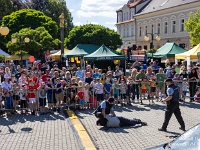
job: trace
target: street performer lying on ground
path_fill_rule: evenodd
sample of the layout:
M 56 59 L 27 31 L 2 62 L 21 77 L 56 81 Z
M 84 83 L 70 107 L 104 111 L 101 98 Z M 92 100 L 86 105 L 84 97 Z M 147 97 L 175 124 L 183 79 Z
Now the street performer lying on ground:
M 109 98 L 108 100 L 104 100 L 98 107 L 95 111 L 94 113 L 97 118 L 99 118 L 96 123 L 97 125 L 97 126 L 114 127 L 131 126 L 133 126 L 137 124 L 141 124 L 143 126 L 148 124 L 145 122 L 143 122 L 139 119 L 129 119 L 122 117 L 117 117 L 114 112 L 113 107 L 114 98 Z M 109 115 L 110 114 L 112 115 Z

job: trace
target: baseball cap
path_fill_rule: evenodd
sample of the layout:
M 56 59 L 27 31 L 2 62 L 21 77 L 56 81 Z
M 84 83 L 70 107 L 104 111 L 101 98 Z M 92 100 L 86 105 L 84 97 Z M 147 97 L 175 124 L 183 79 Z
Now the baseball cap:
M 172 79 L 168 79 L 170 78 L 166 79 L 165 83 L 166 82 L 172 82 Z

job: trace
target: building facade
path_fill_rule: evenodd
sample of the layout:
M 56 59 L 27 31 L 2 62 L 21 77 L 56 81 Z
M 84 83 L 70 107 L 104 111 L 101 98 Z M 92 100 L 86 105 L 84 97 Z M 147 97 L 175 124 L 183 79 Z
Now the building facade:
M 117 29 L 117 32 L 121 35 L 123 43 L 122 48 L 126 47 L 131 46 L 134 44 L 136 44 L 136 23 L 135 18 L 134 18 L 137 13 L 141 12 L 141 10 L 151 1 L 149 0 L 129 0 L 124 6 L 116 11 L 117 13 L 117 21 L 116 25 Z
M 160 47 L 166 43 L 167 41 L 172 42 L 174 42 L 182 47 L 186 49 L 190 49 L 191 47 L 189 34 L 185 31 L 184 26 L 185 21 L 188 19 L 190 12 L 196 12 L 200 5 L 200 1 L 198 0 L 151 0 L 147 2 L 147 3 L 138 13 L 134 14 L 134 18 L 132 22 L 132 25 L 134 21 L 135 29 L 135 37 L 130 37 L 135 40 L 137 46 L 141 48 L 142 49 L 150 49 L 150 42 L 152 42 L 152 38 L 151 35 L 153 35 L 153 45 L 156 49 Z M 128 33 L 124 34 L 124 33 L 121 29 L 126 30 L 128 26 L 130 30 L 130 22 L 124 20 L 123 22 L 120 22 L 121 26 L 122 27 L 118 26 L 117 30 L 118 32 L 122 37 L 123 42 L 126 42 L 126 44 L 123 44 L 123 47 L 126 47 L 129 42 L 129 38 L 126 37 Z M 147 34 L 149 37 L 149 41 L 145 41 L 144 38 Z M 160 41 L 156 41 L 156 36 L 160 36 Z M 129 36 L 131 32 L 129 31 Z

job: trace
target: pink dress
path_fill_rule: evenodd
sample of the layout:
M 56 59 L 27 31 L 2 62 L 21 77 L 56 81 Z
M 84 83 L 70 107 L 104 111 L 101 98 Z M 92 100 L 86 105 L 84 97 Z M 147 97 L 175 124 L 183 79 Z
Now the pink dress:
M 84 98 L 85 102 L 89 102 L 89 91 L 90 90 L 86 89 L 84 91 Z

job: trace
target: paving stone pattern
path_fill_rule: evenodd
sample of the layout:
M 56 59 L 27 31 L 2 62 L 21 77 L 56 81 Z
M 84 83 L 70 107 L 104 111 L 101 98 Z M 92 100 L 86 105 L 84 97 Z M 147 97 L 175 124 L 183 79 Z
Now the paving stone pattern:
M 37 117 L 39 116 L 27 115 L 29 116 L 15 115 L 9 116 L 8 118 L 4 117 L 0 117 L 0 140 L 1 150 L 80 150 L 77 140 L 76 136 L 74 135 L 73 131 L 68 122 L 68 119 L 65 118 L 63 114 L 60 114 L 57 113 L 53 114 L 48 114 L 44 115 Z
M 128 118 L 138 118 L 148 123 L 148 126 L 141 126 L 139 125 L 134 127 L 112 128 L 107 129 L 109 130 L 104 130 L 104 128 L 96 126 L 96 122 L 97 118 L 92 114 L 93 110 L 78 111 L 76 113 L 92 138 L 98 150 L 118 150 L 116 149 L 125 150 L 142 150 L 159 145 L 166 143 L 172 140 L 167 136 L 183 133 L 183 131 L 179 130 L 179 125 L 174 115 L 172 117 L 169 123 L 168 128 L 168 132 L 161 132 L 157 129 L 161 127 L 164 120 L 164 115 L 166 106 L 162 103 L 157 101 L 155 105 L 148 105 L 146 100 L 146 102 L 143 106 L 138 103 L 136 103 L 131 106 L 119 107 L 115 108 L 116 113 L 118 116 L 122 116 Z M 185 104 L 180 104 L 182 115 L 186 125 L 186 130 L 199 123 L 200 123 L 200 116 L 199 118 L 200 110 L 200 103 L 193 102 L 193 103 L 186 102 Z

